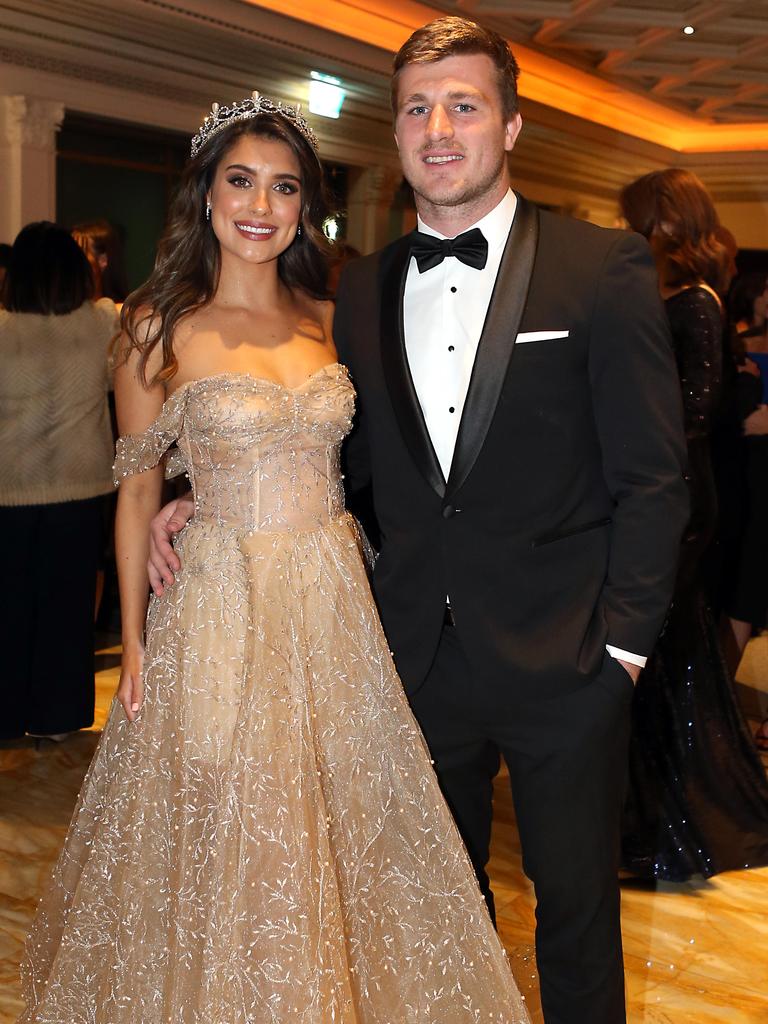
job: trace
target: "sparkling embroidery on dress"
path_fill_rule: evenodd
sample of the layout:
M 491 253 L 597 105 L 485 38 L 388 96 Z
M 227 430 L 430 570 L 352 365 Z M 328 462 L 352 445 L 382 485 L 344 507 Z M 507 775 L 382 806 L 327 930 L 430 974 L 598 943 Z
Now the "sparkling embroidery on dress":
M 115 701 L 83 787 L 64 848 L 30 935 L 22 974 L 28 1007 L 19 1024 L 516 1024 L 529 1020 L 397 677 L 374 607 L 354 527 L 343 508 L 338 449 L 351 424 L 355 393 L 343 367 L 334 364 L 293 389 L 241 374 L 224 374 L 189 383 L 174 393 L 149 431 L 120 441 L 114 475 L 119 478 L 153 467 L 175 441 L 193 487 L 197 512 L 176 542 L 183 565 L 175 584 L 151 603 L 147 624 L 144 704 L 133 726 Z

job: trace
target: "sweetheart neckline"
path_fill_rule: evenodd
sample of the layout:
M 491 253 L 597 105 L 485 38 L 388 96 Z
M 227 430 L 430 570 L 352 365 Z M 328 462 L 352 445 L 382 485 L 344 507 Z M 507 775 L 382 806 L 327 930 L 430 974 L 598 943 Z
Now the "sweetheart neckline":
M 249 381 L 253 384 L 266 384 L 288 394 L 294 394 L 303 390 L 309 383 L 322 374 L 330 379 L 333 371 L 342 371 L 349 381 L 349 372 L 343 362 L 328 362 L 325 366 L 319 367 L 300 383 L 293 387 L 279 381 L 275 381 L 268 377 L 262 377 L 239 370 L 224 370 L 216 374 L 209 374 L 205 377 L 197 377 L 180 385 L 163 401 L 163 406 L 155 420 L 143 430 L 133 434 L 124 434 L 118 438 L 118 444 L 145 436 L 161 423 L 170 410 L 171 404 L 175 402 L 178 395 L 185 393 L 194 384 L 202 384 L 225 378 L 238 378 Z
M 179 394 L 191 386 L 222 378 L 242 378 L 257 383 L 263 383 L 288 392 L 296 392 L 301 390 L 309 383 L 321 374 L 328 375 L 327 371 L 335 369 L 347 370 L 343 363 L 336 361 L 321 366 L 296 386 L 289 386 L 280 381 L 253 374 L 246 371 L 222 371 L 187 381 L 174 390 L 166 399 L 164 405 L 172 400 Z
M 263 383 L 289 394 L 299 393 L 311 382 L 322 374 L 330 378 L 330 371 L 344 371 L 348 378 L 348 368 L 343 364 L 337 361 L 325 365 L 317 369 L 298 385 L 294 387 L 287 386 L 281 382 L 240 371 L 223 371 L 188 381 L 181 385 L 165 399 L 158 415 L 149 426 L 142 431 L 137 433 L 122 435 L 118 441 L 122 441 L 130 438 L 135 439 L 147 434 L 163 419 L 177 401 L 178 396 L 185 394 L 193 385 L 197 385 L 218 379 L 233 378 L 247 380 L 253 384 Z

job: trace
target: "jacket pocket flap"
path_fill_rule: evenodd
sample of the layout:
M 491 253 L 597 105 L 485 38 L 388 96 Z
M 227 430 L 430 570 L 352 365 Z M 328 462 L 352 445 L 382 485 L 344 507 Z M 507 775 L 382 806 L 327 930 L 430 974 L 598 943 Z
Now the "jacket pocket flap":
M 596 529 L 607 526 L 612 522 L 611 518 L 598 519 L 586 523 L 564 528 L 561 530 L 551 531 L 541 535 L 533 540 L 532 545 L 534 548 L 567 538 L 572 537 Z

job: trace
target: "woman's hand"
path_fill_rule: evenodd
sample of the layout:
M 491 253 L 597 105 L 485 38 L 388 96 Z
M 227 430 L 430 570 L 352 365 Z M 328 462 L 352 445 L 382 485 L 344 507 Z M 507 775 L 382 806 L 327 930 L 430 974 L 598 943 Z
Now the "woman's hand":
M 116 694 L 117 698 L 123 707 L 127 718 L 131 722 L 135 721 L 140 710 L 143 699 L 143 679 L 142 675 L 144 652 L 143 646 L 137 646 L 123 650 L 121 672 L 120 679 Z
M 743 421 L 744 434 L 747 436 L 764 436 L 768 434 L 768 405 L 762 404 Z
M 761 377 L 761 371 L 757 364 L 751 359 L 745 358 L 743 363 L 737 366 L 737 371 L 740 373 L 745 373 L 757 377 Z

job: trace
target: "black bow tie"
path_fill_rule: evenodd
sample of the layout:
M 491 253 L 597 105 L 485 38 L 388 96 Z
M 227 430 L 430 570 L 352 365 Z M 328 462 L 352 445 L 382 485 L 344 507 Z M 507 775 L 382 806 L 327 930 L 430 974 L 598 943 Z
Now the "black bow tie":
M 448 256 L 453 256 L 470 267 L 480 270 L 486 266 L 488 251 L 488 244 L 480 228 L 474 228 L 451 239 L 443 239 L 418 231 L 414 233 L 411 243 L 411 254 L 416 258 L 419 274 L 438 266 Z

